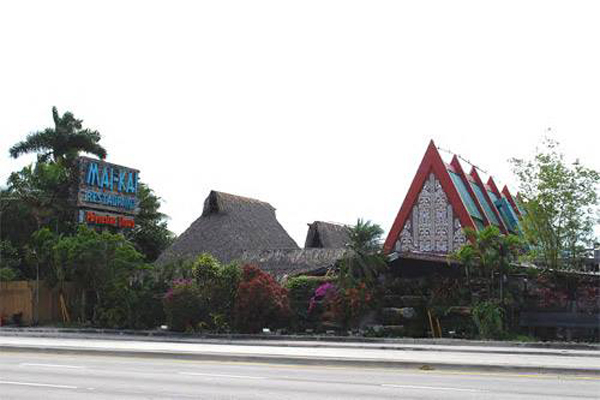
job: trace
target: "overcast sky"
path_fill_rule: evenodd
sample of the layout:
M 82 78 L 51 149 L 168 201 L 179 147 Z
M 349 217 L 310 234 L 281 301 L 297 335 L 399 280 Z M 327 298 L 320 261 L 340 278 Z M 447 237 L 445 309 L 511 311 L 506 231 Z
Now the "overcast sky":
M 7 149 L 28 133 L 52 125 L 51 107 L 73 112 L 88 127 L 100 130 L 111 162 L 141 169 L 141 178 L 163 198 L 170 229 L 180 235 L 201 213 L 203 201 L 211 189 L 257 198 L 274 205 L 279 221 L 302 247 L 308 222 L 319 220 L 353 223 L 360 216 L 390 228 L 430 139 L 492 173 L 498 183 L 515 184 L 507 158 L 528 156 L 549 127 L 569 158 L 578 158 L 585 164 L 600 171 L 600 2 L 596 1 L 317 1 L 169 1 L 159 2 L 143 1 L 87 2 L 13 1 L 0 4 L 0 182 L 5 182 L 9 173 L 35 160 L 33 156 L 10 160 Z

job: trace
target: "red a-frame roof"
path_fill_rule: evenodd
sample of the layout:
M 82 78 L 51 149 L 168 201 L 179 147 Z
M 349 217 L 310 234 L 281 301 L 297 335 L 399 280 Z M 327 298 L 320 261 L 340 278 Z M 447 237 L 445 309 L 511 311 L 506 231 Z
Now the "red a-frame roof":
M 474 167 L 467 176 L 456 155 L 449 165 L 444 163 L 432 139 L 429 144 L 420 165 L 384 244 L 384 252 L 389 253 L 393 250 L 407 222 L 423 188 L 426 181 L 431 173 L 438 180 L 452 208 L 453 214 L 459 221 L 462 228 L 480 229 L 491 224 L 492 220 L 503 233 L 518 230 L 518 223 L 513 216 L 501 215 L 499 207 L 504 207 L 494 202 L 491 197 L 495 196 L 513 209 L 515 216 L 521 216 L 521 213 L 514 199 L 505 185 L 501 193 L 491 176 L 485 185 Z M 510 230 L 508 224 L 513 224 Z M 489 190 L 493 196 L 488 193 Z
M 397 239 L 407 220 L 429 174 L 433 173 L 440 183 L 449 201 L 453 208 L 454 214 L 458 217 L 463 228 L 468 227 L 475 229 L 475 224 L 464 204 L 450 176 L 446 165 L 442 159 L 432 139 L 431 140 L 403 203 L 398 213 L 387 238 L 384 244 L 384 252 L 388 253 L 392 250 Z

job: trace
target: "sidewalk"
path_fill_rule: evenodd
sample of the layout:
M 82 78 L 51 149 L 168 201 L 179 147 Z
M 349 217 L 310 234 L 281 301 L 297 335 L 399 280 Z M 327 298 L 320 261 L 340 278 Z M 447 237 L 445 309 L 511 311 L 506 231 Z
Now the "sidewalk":
M 357 347 L 371 347 L 386 348 L 398 346 L 420 347 L 424 346 L 465 347 L 475 347 L 483 349 L 499 348 L 503 351 L 509 352 L 518 349 L 548 349 L 552 352 L 559 353 L 563 350 L 586 350 L 600 352 L 600 343 L 578 342 L 525 342 L 457 339 L 447 338 L 382 338 L 355 336 L 307 335 L 248 334 L 182 333 L 159 330 L 124 330 L 89 328 L 24 327 L 0 327 L 0 336 L 60 337 L 71 337 L 75 338 L 88 337 L 115 338 L 122 340 L 144 340 L 177 341 L 208 343 L 213 342 L 217 343 L 256 344 L 284 346 L 288 343 L 301 344 L 312 347 L 342 346 Z
M 11 332 L 1 329 L 0 334 L 0 350 L 5 351 L 30 351 L 78 353 L 83 352 L 114 355 L 179 358 L 206 360 L 258 362 L 297 364 L 346 365 L 373 367 L 449 370 L 466 370 L 589 375 L 600 376 L 600 352 L 596 350 L 583 350 L 493 346 L 404 343 L 357 343 L 321 342 L 294 340 L 273 340 L 239 339 L 235 340 L 183 338 L 147 337 L 142 338 L 129 336 L 67 333 L 54 333 L 54 337 L 42 332 Z

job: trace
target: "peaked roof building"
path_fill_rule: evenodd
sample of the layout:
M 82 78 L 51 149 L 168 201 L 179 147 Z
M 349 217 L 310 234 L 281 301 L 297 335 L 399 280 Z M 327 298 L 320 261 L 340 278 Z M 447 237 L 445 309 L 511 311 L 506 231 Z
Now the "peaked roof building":
M 233 261 L 258 264 L 260 268 L 279 279 L 304 273 L 315 274 L 323 274 L 345 255 L 349 229 L 345 226 L 317 221 L 309 225 L 305 249 L 300 249 L 277 220 L 275 214 L 275 209 L 268 203 L 258 200 L 211 190 L 204 203 L 202 215 L 192 223 L 185 232 L 180 235 L 172 245 L 161 254 L 156 263 L 162 265 L 182 260 L 192 260 L 203 253 L 209 253 L 224 263 Z
M 491 176 L 485 184 L 474 167 L 467 173 L 463 168 L 456 154 L 449 163 L 444 162 L 433 141 L 431 141 L 384 244 L 385 253 L 410 254 L 419 254 L 427 256 L 445 256 L 461 247 L 467 241 L 463 229 L 468 227 L 479 231 L 490 224 L 496 226 L 504 233 L 520 233 L 519 218 L 521 211 L 517 202 L 505 185 L 501 192 Z
M 349 234 L 350 230 L 348 226 L 329 222 L 315 221 L 311 224 L 308 224 L 309 227 L 305 243 L 305 248 L 335 248 L 342 249 L 346 248 L 349 241 Z
M 213 255 L 222 262 L 227 263 L 238 259 L 246 251 L 253 251 L 290 249 L 299 250 L 298 246 L 277 220 L 275 214 L 275 208 L 268 203 L 258 200 L 216 191 L 211 191 L 204 203 L 202 215 L 188 227 L 186 231 L 181 234 L 169 248 L 165 250 L 157 260 L 157 264 L 164 264 L 176 260 L 193 258 L 205 252 Z

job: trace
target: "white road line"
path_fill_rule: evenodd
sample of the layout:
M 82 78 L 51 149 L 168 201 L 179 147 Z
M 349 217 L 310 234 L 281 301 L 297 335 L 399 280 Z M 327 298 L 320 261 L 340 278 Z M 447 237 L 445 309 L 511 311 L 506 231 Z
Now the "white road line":
M 52 364 L 32 363 L 21 363 L 20 366 L 27 366 L 42 367 L 57 368 L 78 369 L 83 369 L 86 367 L 82 366 L 64 365 Z
M 27 382 L 5 381 L 0 381 L 0 385 L 4 384 L 7 385 L 31 386 L 36 387 L 46 387 L 50 388 L 69 389 L 77 389 L 77 387 L 75 386 L 64 385 L 48 384 L 41 383 Z
M 179 372 L 180 375 L 198 376 L 209 377 L 218 377 L 229 378 L 250 379 L 267 379 L 266 377 L 252 376 L 231 375 L 221 374 L 198 373 L 192 372 Z
M 381 384 L 382 387 L 401 388 L 408 389 L 412 389 L 435 390 L 455 391 L 468 392 L 485 392 L 485 390 L 474 389 L 460 388 L 449 387 L 429 386 L 419 386 L 407 385 L 385 384 Z

